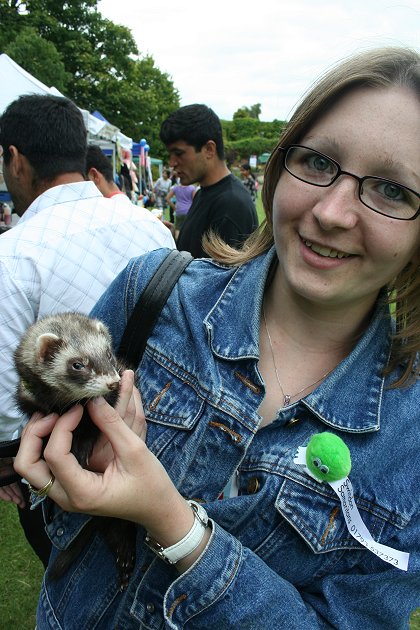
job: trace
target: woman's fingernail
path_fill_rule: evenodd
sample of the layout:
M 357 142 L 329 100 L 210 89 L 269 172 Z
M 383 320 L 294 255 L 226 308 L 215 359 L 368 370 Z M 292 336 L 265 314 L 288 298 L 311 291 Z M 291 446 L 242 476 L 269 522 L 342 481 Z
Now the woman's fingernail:
M 47 422 L 51 421 L 52 419 L 56 419 L 58 418 L 58 414 L 54 412 L 51 413 L 45 416 L 41 416 L 40 419 L 41 420 Z
M 101 396 L 100 397 L 96 397 L 92 399 L 94 405 L 98 406 L 102 406 L 106 403 L 105 399 Z

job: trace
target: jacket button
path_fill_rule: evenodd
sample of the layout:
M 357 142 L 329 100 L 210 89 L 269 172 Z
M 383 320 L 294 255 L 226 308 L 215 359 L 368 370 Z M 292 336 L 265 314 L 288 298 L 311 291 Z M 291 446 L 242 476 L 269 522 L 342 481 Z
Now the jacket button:
M 152 613 L 150 614 L 154 613 L 155 609 L 155 607 L 153 603 L 150 602 L 146 604 L 146 606 L 147 612 Z
M 260 487 L 260 483 L 259 480 L 255 477 L 252 477 L 248 482 L 247 486 L 247 490 L 248 494 L 252 494 L 257 493 Z
M 59 527 L 56 532 L 56 535 L 59 537 L 63 536 L 64 532 L 64 528 L 63 527 Z
M 300 422 L 300 418 L 298 418 L 294 417 L 287 422 L 285 426 L 288 427 L 292 426 L 297 423 Z

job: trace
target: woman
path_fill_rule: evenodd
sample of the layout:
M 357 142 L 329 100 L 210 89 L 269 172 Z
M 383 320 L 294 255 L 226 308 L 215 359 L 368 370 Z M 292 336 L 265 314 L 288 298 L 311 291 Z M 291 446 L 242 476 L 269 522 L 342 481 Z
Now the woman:
M 37 629 L 52 628 L 305 628 L 405 628 L 411 610 L 420 605 L 418 411 L 417 353 L 419 349 L 420 153 L 420 55 L 410 50 L 389 48 L 364 53 L 341 64 L 318 83 L 298 107 L 267 165 L 263 194 L 267 222 L 239 253 L 213 240 L 207 248 L 218 261 L 194 260 L 173 292 L 151 336 L 137 375 L 147 423 L 147 445 L 133 433 L 145 431 L 131 371 L 125 373 L 118 415 L 101 399 L 89 403 L 90 414 L 110 443 L 89 462 L 95 472 L 81 470 L 70 453 L 71 433 L 81 417 L 79 406 L 61 417 L 33 418 L 26 428 L 15 467 L 36 488 L 50 488 L 45 511 L 48 529 L 56 548 L 65 548 L 89 517 L 74 512 L 114 516 L 138 522 L 136 565 L 126 590 L 119 590 L 115 563 L 100 538 L 92 540 L 65 576 L 54 582 L 47 573 L 38 608 Z M 293 460 L 296 450 L 325 429 L 342 437 L 352 452 L 351 482 L 362 519 L 376 541 L 411 554 L 408 571 L 400 571 L 360 545 L 348 532 L 337 497 L 329 486 L 315 481 Z M 133 261 L 104 295 L 93 312 L 109 324 L 117 347 L 130 310 L 165 253 L 159 251 Z M 147 531 L 148 545 L 177 563 L 167 565 L 144 542 Z M 41 459 L 41 438 L 52 432 L 49 442 Z M 195 505 L 185 499 L 202 502 L 210 519 Z M 393 302 L 396 326 L 389 316 L 389 301 Z
M 173 215 L 171 219 L 172 223 L 175 219 L 175 240 L 178 238 L 180 230 L 185 220 L 190 208 L 197 190 L 196 186 L 192 185 L 184 185 L 177 183 L 171 187 L 166 197 L 166 201 L 169 205 Z

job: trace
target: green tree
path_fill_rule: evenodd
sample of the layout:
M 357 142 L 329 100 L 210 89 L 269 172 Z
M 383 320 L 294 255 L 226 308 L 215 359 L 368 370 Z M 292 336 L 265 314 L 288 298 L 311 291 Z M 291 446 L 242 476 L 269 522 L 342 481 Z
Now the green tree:
M 15 52 L 15 59 L 18 46 L 16 41 L 30 27 L 39 39 L 54 47 L 64 65 L 65 73 L 59 86 L 58 79 L 48 80 L 41 78 L 42 66 L 50 63 L 49 55 L 54 49 L 40 48 L 36 56 L 31 54 L 22 65 L 32 74 L 49 85 L 53 84 L 82 107 L 91 111 L 98 109 L 113 124 L 119 127 L 125 133 L 138 140 L 140 135 L 148 138 L 150 146 L 158 143 L 159 126 L 163 117 L 179 106 L 179 95 L 168 75 L 160 71 L 149 56 L 142 58 L 130 30 L 102 17 L 97 8 L 97 0 L 73 0 L 59 3 L 55 0 L 30 0 L 23 2 L 16 0 L 0 0 L 0 49 L 5 50 L 6 45 Z
M 64 92 L 71 77 L 70 73 L 66 72 L 62 56 L 57 50 L 53 43 L 42 38 L 33 27 L 24 27 L 18 34 L 13 41 L 5 46 L 4 51 L 17 63 L 30 73 L 48 86 L 54 86 L 60 91 Z
M 249 107 L 244 106 L 238 109 L 233 115 L 233 119 L 250 118 L 258 120 L 261 113 L 261 104 L 257 103 Z
M 279 139 L 277 138 L 265 138 L 257 136 L 258 137 L 251 137 L 229 142 L 226 143 L 226 150 L 230 152 L 230 156 L 234 155 L 234 160 L 238 161 L 243 159 L 248 160 L 250 155 L 259 155 L 265 152 L 271 152 Z
M 116 88 L 113 77 L 109 77 L 98 85 L 98 102 L 102 103 L 100 111 L 107 119 L 118 124 L 125 133 L 137 141 L 144 137 L 150 146 L 152 155 L 164 155 L 166 151 L 159 138 L 160 125 L 164 118 L 171 112 L 179 107 L 179 95 L 168 75 L 157 68 L 151 55 L 133 61 L 128 80 L 119 82 Z
M 231 163 L 241 160 L 248 160 L 250 155 L 254 154 L 259 155 L 264 152 L 270 152 L 278 141 L 281 132 L 285 124 L 284 121 L 275 120 L 271 122 L 260 121 L 254 118 L 238 116 L 231 121 L 222 120 L 222 126 L 226 152 Z
M 247 117 L 245 118 L 234 118 L 232 128 L 232 135 L 233 139 L 240 140 L 241 139 L 259 135 L 260 128 L 261 124 L 258 120 L 254 118 Z

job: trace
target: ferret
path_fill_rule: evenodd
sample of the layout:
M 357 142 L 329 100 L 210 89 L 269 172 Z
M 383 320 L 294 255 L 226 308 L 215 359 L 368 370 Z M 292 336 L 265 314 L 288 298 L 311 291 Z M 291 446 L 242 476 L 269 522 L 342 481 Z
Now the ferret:
M 121 376 L 124 366 L 113 354 L 111 335 L 103 322 L 75 312 L 68 312 L 45 317 L 32 324 L 23 335 L 14 354 L 15 365 L 19 376 L 16 398 L 18 408 L 24 413 L 30 415 L 37 411 L 47 414 L 55 412 L 61 415 L 77 402 L 83 405 L 91 398 L 102 396 L 114 407 L 118 399 Z M 67 549 L 59 554 L 50 572 L 55 579 L 61 576 L 83 549 L 93 533 L 98 532 L 102 534 L 116 556 L 120 572 L 121 588 L 126 586 L 134 564 L 135 533 L 133 524 L 119 519 L 100 517 L 94 517 Z M 86 468 L 94 445 L 99 434 L 99 430 L 90 419 L 85 408 L 82 418 L 73 434 L 72 451 L 82 467 Z
M 67 312 L 42 318 L 30 326 L 22 337 L 14 355 L 15 365 L 20 378 L 16 396 L 17 405 L 22 412 L 31 415 L 37 410 L 47 414 L 55 412 L 61 415 L 76 403 L 84 404 L 92 397 L 103 396 L 114 407 L 118 398 L 121 375 L 123 367 L 113 354 L 111 336 L 103 322 L 78 313 Z M 82 419 L 74 434 L 72 451 L 82 466 L 86 466 L 94 444 L 99 432 L 85 411 Z

